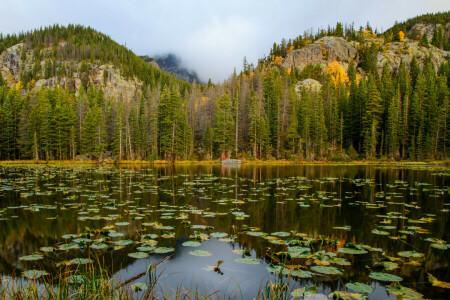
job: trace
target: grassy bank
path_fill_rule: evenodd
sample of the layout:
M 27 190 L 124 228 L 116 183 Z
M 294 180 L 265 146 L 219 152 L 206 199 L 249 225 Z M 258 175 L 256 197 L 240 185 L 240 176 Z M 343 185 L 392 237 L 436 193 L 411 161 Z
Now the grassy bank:
M 119 161 L 107 160 L 99 162 L 94 160 L 90 161 L 85 160 L 81 161 L 75 160 L 52 160 L 48 161 L 22 160 L 15 160 L 11 161 L 0 161 L 0 166 L 29 166 L 33 165 L 46 166 L 115 166 L 140 166 L 163 165 L 169 165 L 173 164 L 178 165 L 221 165 L 220 160 L 211 160 L 197 161 L 193 160 L 177 161 L 174 162 L 162 160 L 147 161 L 141 160 L 125 160 Z M 269 165 L 301 165 L 346 166 L 377 165 L 381 166 L 385 165 L 408 166 L 427 166 L 446 165 L 450 166 L 450 160 L 430 161 L 406 161 L 384 160 L 367 160 L 345 161 L 333 161 L 329 160 L 311 161 L 273 160 L 241 160 L 242 164 L 260 166 Z

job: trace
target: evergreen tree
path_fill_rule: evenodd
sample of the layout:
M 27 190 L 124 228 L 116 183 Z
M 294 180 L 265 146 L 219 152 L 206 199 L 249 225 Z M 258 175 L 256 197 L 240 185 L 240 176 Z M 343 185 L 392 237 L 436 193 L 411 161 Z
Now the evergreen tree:
M 215 100 L 215 116 L 214 139 L 216 147 L 221 154 L 221 157 L 224 153 L 229 158 L 234 148 L 234 117 L 232 103 L 230 98 L 228 94 L 224 94 L 221 98 Z
M 366 159 L 373 158 L 376 154 L 377 145 L 377 141 L 379 133 L 380 124 L 382 112 L 382 101 L 380 93 L 372 76 L 369 80 L 368 99 L 366 104 L 365 109 L 363 120 L 363 133 L 364 143 L 363 148 L 366 155 Z

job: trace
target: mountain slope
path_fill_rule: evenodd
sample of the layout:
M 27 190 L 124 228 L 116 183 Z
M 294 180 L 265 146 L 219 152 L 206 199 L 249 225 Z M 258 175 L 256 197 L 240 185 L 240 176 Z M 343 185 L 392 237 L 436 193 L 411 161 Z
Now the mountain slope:
M 161 56 L 155 56 L 153 59 L 148 56 L 140 56 L 143 60 L 150 63 L 154 62 L 160 68 L 166 72 L 175 76 L 180 79 L 191 83 L 195 81 L 198 83 L 201 83 L 195 71 L 191 71 L 186 68 L 182 67 L 181 59 L 174 54 L 169 54 Z

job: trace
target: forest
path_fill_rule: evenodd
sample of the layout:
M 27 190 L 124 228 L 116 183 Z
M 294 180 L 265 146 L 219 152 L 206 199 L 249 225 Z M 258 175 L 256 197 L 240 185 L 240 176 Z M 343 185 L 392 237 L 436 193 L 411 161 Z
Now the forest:
M 386 159 L 399 160 L 446 160 L 449 143 L 449 99 L 450 67 L 448 59 L 436 69 L 430 57 L 424 59 L 423 66 L 415 56 L 409 64 L 402 61 L 397 70 L 391 70 L 386 63 L 381 72 L 377 71 L 376 60 L 377 46 L 363 40 L 362 33 L 373 30 L 369 24 L 357 31 L 352 27 L 338 23 L 335 27 L 278 44 L 274 43 L 269 56 L 260 60 L 255 67 L 244 59 L 241 72 L 236 71 L 223 83 L 191 84 L 180 80 L 146 63 L 131 51 L 92 29 L 76 25 L 65 27 L 58 25 L 25 33 L 0 37 L 0 52 L 24 40 L 23 53 L 30 50 L 36 67 L 30 70 L 23 69 L 16 87 L 9 87 L 0 72 L 0 160 L 32 159 L 37 160 L 106 160 L 215 160 L 223 155 L 245 159 L 330 160 Z M 278 57 L 285 57 L 289 51 L 300 48 L 323 35 L 332 35 L 361 41 L 359 51 L 362 58 L 358 64 L 351 62 L 346 71 L 335 61 L 324 68 L 319 65 L 309 65 L 302 70 L 281 68 Z M 136 78 L 144 83 L 131 99 L 105 97 L 101 84 L 95 84 L 90 77 L 88 63 L 112 63 L 121 73 L 124 78 Z M 65 87 L 32 89 L 33 83 L 41 78 L 70 77 L 75 71 L 84 74 L 82 87 L 78 91 Z M 406 23 L 378 34 L 385 39 L 402 39 L 403 31 L 395 29 L 410 26 Z M 430 46 L 448 50 L 448 40 L 437 30 Z M 318 88 L 298 88 L 297 83 L 306 79 L 313 79 L 320 83 Z M 82 62 L 77 70 L 75 62 Z

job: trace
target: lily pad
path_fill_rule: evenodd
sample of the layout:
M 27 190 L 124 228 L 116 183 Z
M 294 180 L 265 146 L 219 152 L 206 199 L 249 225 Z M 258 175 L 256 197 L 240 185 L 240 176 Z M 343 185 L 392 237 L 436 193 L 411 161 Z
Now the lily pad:
M 190 256 L 191 255 L 198 256 L 202 256 L 202 257 L 206 256 L 210 256 L 212 255 L 209 251 L 201 250 L 196 250 L 192 251 L 189 251 Z
M 26 261 L 34 261 L 43 259 L 43 256 L 39 254 L 32 254 L 34 255 L 30 255 L 19 257 L 19 260 Z
M 45 271 L 39 270 L 30 270 L 22 272 L 22 276 L 23 276 L 29 279 L 37 279 L 43 276 L 48 275 L 49 275 L 49 273 Z
M 185 242 L 181 245 L 188 247 L 197 247 L 201 245 L 201 243 L 200 242 L 192 241 L 188 241 L 186 242 Z
M 224 232 L 216 232 L 209 234 L 213 237 L 218 238 L 223 238 L 227 236 L 228 236 L 228 234 Z
M 137 252 L 133 253 L 129 253 L 128 256 L 133 258 L 140 259 L 149 257 L 149 254 L 145 252 Z
M 338 252 L 346 254 L 353 254 L 355 255 L 360 254 L 364 254 L 368 253 L 367 251 L 363 249 L 351 248 L 340 248 L 338 251 Z
M 255 258 L 238 258 L 234 260 L 235 262 L 243 264 L 259 264 L 260 262 L 260 260 Z
M 342 274 L 342 271 L 339 269 L 334 267 L 324 266 L 312 266 L 311 269 L 316 272 L 323 274 L 332 275 L 338 275 Z
M 373 290 L 371 286 L 367 284 L 358 282 L 354 282 L 356 283 L 349 283 L 345 284 L 346 287 L 351 290 L 362 293 L 368 294 L 372 293 Z
M 369 274 L 369 276 L 370 278 L 381 281 L 394 282 L 402 281 L 404 279 L 400 277 L 392 274 L 379 272 L 373 272 Z
M 176 249 L 172 248 L 162 247 L 158 247 L 153 250 L 154 253 L 161 254 L 169 253 L 174 251 Z

